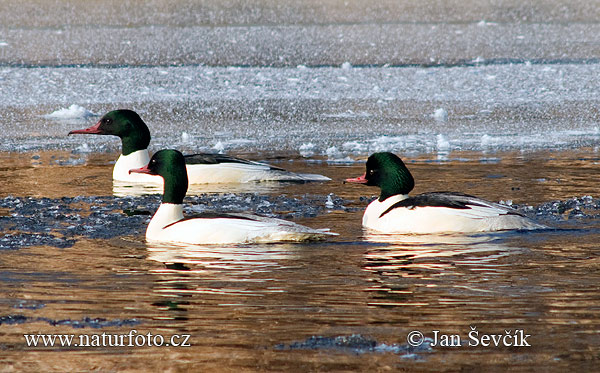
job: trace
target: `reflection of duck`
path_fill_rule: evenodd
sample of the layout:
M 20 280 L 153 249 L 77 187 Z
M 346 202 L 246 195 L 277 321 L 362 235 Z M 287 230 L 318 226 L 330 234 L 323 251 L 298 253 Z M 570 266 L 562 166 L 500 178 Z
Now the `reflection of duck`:
M 443 263 L 438 259 L 461 256 L 469 254 L 478 255 L 488 253 L 491 258 L 508 255 L 509 252 L 513 252 L 518 249 L 507 246 L 504 242 L 506 232 L 488 233 L 482 233 L 467 235 L 458 233 L 421 235 L 417 234 L 385 234 L 368 230 L 365 236 L 366 240 L 375 243 L 389 243 L 389 245 L 380 246 L 369 251 L 365 256 L 373 268 L 384 266 L 394 268 L 401 268 L 399 264 L 406 268 L 439 269 L 453 266 L 453 262 Z M 413 260 L 427 260 L 415 266 Z M 429 263 L 428 258 L 439 258 Z
M 495 285 L 481 279 L 489 274 L 493 275 L 506 268 L 506 258 L 525 251 L 517 247 L 511 247 L 502 242 L 489 242 L 489 243 L 466 245 L 431 245 L 409 244 L 382 246 L 370 249 L 365 255 L 362 270 L 367 273 L 370 285 L 368 289 L 370 298 L 368 304 L 375 307 L 400 307 L 404 308 L 408 305 L 436 307 L 441 298 L 451 297 L 457 293 L 472 292 L 476 294 L 488 294 L 497 290 L 499 297 L 506 289 L 494 289 Z
M 220 194 L 227 193 L 251 193 L 266 194 L 282 188 L 290 184 L 286 182 L 267 181 L 256 183 L 234 183 L 212 184 L 190 184 L 188 187 L 187 195 L 192 195 L 211 194 L 216 193 Z M 115 180 L 113 180 L 113 194 L 118 197 L 131 196 L 139 196 L 151 194 L 162 194 L 162 184 L 146 183 L 137 183 Z M 151 176 L 149 175 L 140 175 L 143 176 Z
M 181 267 L 190 272 L 227 269 L 231 273 L 242 273 L 246 276 L 253 272 L 264 272 L 264 269 L 281 267 L 283 262 L 297 257 L 297 253 L 290 244 L 241 246 L 237 245 L 194 245 L 175 243 L 152 242 L 147 245 L 149 254 L 148 259 L 165 264 L 169 270 L 182 270 Z
M 190 184 L 227 183 L 241 183 L 261 181 L 292 181 L 296 182 L 319 181 L 327 181 L 331 178 L 315 174 L 300 174 L 287 171 L 267 164 L 220 154 L 201 153 L 186 156 L 185 161 L 187 166 L 188 180 Z M 122 152 L 113 169 L 113 180 L 120 181 L 161 185 L 162 181 L 159 177 L 139 174 L 131 175 L 128 170 L 135 168 L 139 168 L 147 164 L 150 160 L 148 149 L 151 137 L 147 126 L 135 111 L 128 110 L 115 110 L 106 114 L 93 126 L 86 129 L 72 131 L 68 134 L 88 134 L 111 135 L 120 137 L 122 142 Z
M 183 213 L 183 199 L 187 190 L 188 184 L 184 156 L 176 150 L 162 150 L 154 154 L 147 166 L 131 170 L 131 172 L 152 175 L 159 175 L 164 181 L 163 201 L 150 222 L 146 232 L 146 239 L 150 241 L 187 243 L 192 244 L 213 244 L 300 241 L 321 239 L 328 235 L 336 235 L 325 230 L 318 230 L 280 219 L 269 218 L 251 214 L 234 214 L 206 213 L 196 216 L 184 218 Z
M 407 196 L 414 186 L 413 177 L 400 158 L 389 152 L 372 154 L 367 161 L 365 175 L 345 181 L 380 187 L 381 191 L 379 198 L 369 204 L 363 216 L 363 226 L 383 233 L 411 233 L 424 234 L 446 232 L 476 232 L 518 229 L 542 229 L 546 227 L 533 221 L 512 208 L 462 193 L 440 192 L 425 193 L 414 196 Z

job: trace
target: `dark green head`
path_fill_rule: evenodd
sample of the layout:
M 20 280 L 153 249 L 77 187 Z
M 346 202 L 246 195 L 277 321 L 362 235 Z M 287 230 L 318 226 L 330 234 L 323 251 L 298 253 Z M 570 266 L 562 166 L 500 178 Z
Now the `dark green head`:
M 186 194 L 188 186 L 188 179 L 186 166 L 184 156 L 179 151 L 170 149 L 157 151 L 152 157 L 148 165 L 139 169 L 135 169 L 128 171 L 131 173 L 141 173 L 153 175 L 158 175 L 162 177 L 164 181 L 163 203 L 181 204 Z
M 94 126 L 81 130 L 75 130 L 68 133 L 70 134 L 88 134 L 111 135 L 118 136 L 122 142 L 122 154 L 127 155 L 139 150 L 147 149 L 151 138 L 149 130 L 147 126 L 136 112 L 130 110 L 122 109 L 109 112 L 102 117 Z
M 400 194 L 408 194 L 414 187 L 414 180 L 412 176 L 401 159 L 397 156 L 389 152 L 373 153 L 368 159 L 366 165 L 366 174 L 360 177 L 346 180 L 348 182 L 362 183 L 371 186 L 378 186 L 381 190 L 379 201 L 383 201 L 389 197 Z

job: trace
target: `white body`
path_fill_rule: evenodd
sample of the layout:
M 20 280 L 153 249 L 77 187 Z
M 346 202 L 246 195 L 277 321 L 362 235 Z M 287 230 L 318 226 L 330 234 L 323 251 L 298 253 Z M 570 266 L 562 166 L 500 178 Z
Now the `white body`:
M 209 164 L 196 164 L 186 165 L 189 184 L 232 183 L 243 183 L 263 181 L 327 181 L 331 179 L 322 175 L 310 174 L 300 174 L 279 170 L 270 169 L 269 165 L 263 164 L 255 161 L 253 164 L 233 163 Z M 132 153 L 126 156 L 121 154 L 113 168 L 113 179 L 117 181 L 134 183 L 155 184 L 159 186 L 163 185 L 163 179 L 159 176 L 135 173 L 130 174 L 129 170 L 146 166 L 150 160 L 148 150 L 144 149 Z
M 243 183 L 265 181 L 327 181 L 332 179 L 321 175 L 313 174 L 298 174 L 286 171 L 271 169 L 269 165 L 258 163 L 253 164 L 233 163 L 207 164 L 196 164 L 186 165 L 187 169 L 189 184 L 196 184 L 223 183 Z
M 546 227 L 520 215 L 508 214 L 510 208 L 503 208 L 495 204 L 489 203 L 485 206 L 473 206 L 469 209 L 461 209 L 429 206 L 421 207 L 397 207 L 380 217 L 389 207 L 402 200 L 406 199 L 409 195 L 395 195 L 381 202 L 377 200 L 370 203 L 363 216 L 363 226 L 383 233 L 422 234 L 452 232 L 477 232 L 519 229 L 542 229 Z M 486 202 L 482 200 L 478 200 L 479 203 Z
M 247 215 L 261 220 L 234 219 L 230 218 L 198 218 L 183 220 L 183 205 L 177 204 L 162 203 L 150 222 L 146 232 L 147 241 L 195 244 L 222 244 L 295 241 L 300 241 L 320 239 L 327 235 L 335 235 L 325 230 L 319 230 L 310 228 L 294 223 L 279 219 L 257 217 L 253 215 Z

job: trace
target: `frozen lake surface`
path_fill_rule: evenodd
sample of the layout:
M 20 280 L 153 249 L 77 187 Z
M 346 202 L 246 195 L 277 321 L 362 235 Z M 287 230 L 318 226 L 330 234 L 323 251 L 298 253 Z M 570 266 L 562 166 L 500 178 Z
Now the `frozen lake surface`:
M 443 155 L 455 150 L 491 151 L 510 150 L 568 149 L 597 146 L 600 132 L 597 104 L 600 81 L 600 64 L 542 64 L 520 63 L 445 67 L 369 67 L 273 68 L 184 66 L 180 67 L 45 67 L 41 68 L 7 67 L 0 69 L 2 126 L 0 150 L 15 151 L 54 149 L 77 149 L 84 152 L 119 149 L 118 140 L 104 137 L 67 137 L 68 130 L 89 125 L 98 119 L 98 115 L 117 108 L 130 108 L 138 111 L 149 126 L 153 135 L 153 150 L 168 146 L 188 151 L 283 152 L 338 160 L 384 150 L 413 154 L 435 152 Z

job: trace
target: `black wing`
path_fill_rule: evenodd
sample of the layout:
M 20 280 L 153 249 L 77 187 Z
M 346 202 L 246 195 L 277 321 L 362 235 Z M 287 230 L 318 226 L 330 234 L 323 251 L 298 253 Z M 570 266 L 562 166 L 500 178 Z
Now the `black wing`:
M 494 208 L 501 210 L 506 214 L 524 216 L 516 210 L 508 206 L 501 205 L 493 202 L 487 201 L 471 195 L 453 192 L 431 192 L 421 194 L 413 197 L 409 197 L 392 205 L 379 216 L 381 217 L 396 208 L 407 208 L 412 209 L 418 207 L 441 207 L 457 209 L 471 209 L 471 206 Z
M 197 154 L 193 154 L 184 156 L 186 164 L 217 164 L 232 163 L 254 165 L 267 166 L 272 170 L 276 170 L 285 171 L 284 169 L 280 168 L 264 163 L 252 161 L 232 156 L 222 154 L 204 153 Z
M 253 221 L 257 221 L 260 219 L 255 219 L 252 215 L 248 214 L 225 213 L 213 212 L 202 212 L 196 214 L 187 216 L 177 221 L 167 225 L 164 228 L 168 227 L 183 221 L 201 218 L 202 219 L 216 219 L 220 218 L 235 219 L 248 220 Z

